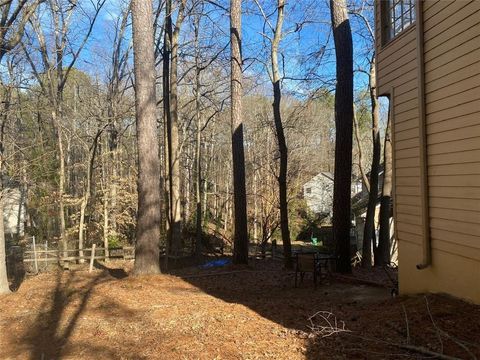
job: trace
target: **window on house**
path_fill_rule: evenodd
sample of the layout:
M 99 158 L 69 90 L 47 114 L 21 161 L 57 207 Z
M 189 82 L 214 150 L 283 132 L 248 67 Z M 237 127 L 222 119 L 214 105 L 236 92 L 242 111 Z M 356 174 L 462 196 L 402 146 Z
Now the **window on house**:
M 387 42 L 395 37 L 415 22 L 415 0 L 386 0 L 381 3 L 383 3 L 383 7 L 385 26 L 384 40 Z
M 306 188 L 306 192 L 307 194 L 311 194 L 311 188 Z

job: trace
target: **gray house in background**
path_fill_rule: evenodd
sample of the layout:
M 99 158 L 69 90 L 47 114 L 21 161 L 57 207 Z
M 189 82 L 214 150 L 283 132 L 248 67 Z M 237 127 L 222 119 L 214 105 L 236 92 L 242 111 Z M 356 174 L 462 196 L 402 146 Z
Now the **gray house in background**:
M 3 204 L 4 208 L 3 212 L 4 230 L 5 236 L 10 237 L 23 237 L 25 229 L 24 229 L 26 210 L 26 200 L 23 192 L 18 182 L 8 179 L 3 179 Z
M 332 216 L 333 198 L 333 174 L 329 172 L 321 172 L 303 185 L 303 195 L 309 209 L 316 214 L 327 215 Z
M 334 174 L 329 172 L 321 172 L 303 185 L 303 196 L 310 210 L 316 214 L 328 216 L 332 217 L 333 211 L 333 200 L 334 178 Z M 352 181 L 351 193 L 352 197 L 356 194 L 362 191 L 362 185 L 361 181 Z

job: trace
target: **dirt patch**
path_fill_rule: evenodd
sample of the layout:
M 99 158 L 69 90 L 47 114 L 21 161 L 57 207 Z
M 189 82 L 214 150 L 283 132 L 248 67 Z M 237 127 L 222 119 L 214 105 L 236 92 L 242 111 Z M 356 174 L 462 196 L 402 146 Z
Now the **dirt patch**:
M 472 358 L 480 355 L 480 307 L 444 296 L 436 295 L 411 297 L 389 298 L 389 289 L 324 278 L 321 285 L 314 291 L 312 279 L 307 278 L 299 289 L 293 287 L 293 273 L 282 270 L 280 262 L 260 262 L 253 267 L 233 267 L 209 271 L 194 269 L 178 270 L 175 274 L 135 278 L 127 275 L 130 269 L 102 269 L 90 274 L 83 271 L 40 275 L 26 280 L 15 294 L 0 297 L 0 358 L 31 359 L 299 359 L 423 358 L 420 354 L 391 344 L 408 344 L 428 349 L 460 358 Z M 318 311 L 328 311 L 351 332 L 342 332 L 326 337 L 310 332 L 308 318 Z

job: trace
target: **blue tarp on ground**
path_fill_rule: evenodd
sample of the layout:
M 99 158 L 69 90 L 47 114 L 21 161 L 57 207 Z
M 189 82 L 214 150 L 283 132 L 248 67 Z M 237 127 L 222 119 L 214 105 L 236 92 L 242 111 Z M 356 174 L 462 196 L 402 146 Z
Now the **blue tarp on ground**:
M 232 260 L 228 259 L 220 259 L 216 260 L 210 261 L 200 266 L 201 269 L 206 269 L 218 267 L 222 267 L 230 264 Z

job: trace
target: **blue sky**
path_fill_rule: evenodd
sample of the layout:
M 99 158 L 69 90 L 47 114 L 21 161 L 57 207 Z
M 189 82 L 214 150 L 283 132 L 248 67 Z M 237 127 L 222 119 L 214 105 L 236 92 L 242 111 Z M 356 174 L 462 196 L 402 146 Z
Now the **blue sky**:
M 282 40 L 280 65 L 286 78 L 283 83 L 284 91 L 300 97 L 315 89 L 324 86 L 332 87 L 335 75 L 335 61 L 330 22 L 329 0 L 302 0 L 294 1 L 288 0 L 285 13 L 284 32 L 292 32 Z M 254 76 L 261 82 L 268 84 L 269 79 L 262 61 L 269 64 L 268 43 L 262 33 L 271 36 L 271 32 L 262 17 L 254 0 L 243 0 L 243 52 L 246 68 L 246 76 Z M 97 66 L 102 66 L 100 57 L 108 57 L 112 43 L 112 28 L 129 0 L 107 0 L 98 19 L 92 36 L 77 66 L 86 72 L 98 74 Z M 353 31 L 355 67 L 367 69 L 367 50 L 370 46 L 363 23 L 352 15 L 351 22 Z M 229 19 L 225 11 L 212 5 L 205 6 L 210 12 L 211 19 L 205 20 L 204 24 L 214 24 L 217 28 L 215 40 L 223 46 L 228 43 Z M 275 1 L 269 0 L 258 0 L 272 25 L 276 22 Z M 364 74 L 356 73 L 355 80 L 355 88 L 359 91 L 365 88 L 369 80 Z M 223 7 L 228 8 L 229 0 L 217 0 Z M 184 25 L 184 29 L 188 33 L 188 25 Z M 367 17 L 372 17 L 371 13 L 366 12 Z M 308 81 L 296 80 L 308 78 Z M 88 1 L 85 5 L 88 9 Z
M 312 1 L 304 0 L 302 1 L 287 1 L 285 13 L 284 32 L 288 33 L 294 29 L 298 30 L 284 37 L 281 44 L 281 51 L 285 57 L 284 68 L 286 78 L 308 78 L 312 81 L 284 80 L 284 89 L 296 92 L 306 91 L 321 86 L 331 86 L 335 75 L 335 55 L 331 30 L 329 0 L 318 0 Z M 264 26 L 264 18 L 259 13 L 254 0 L 246 1 L 246 9 L 243 21 L 244 46 L 246 47 L 246 58 L 252 53 L 259 55 L 261 46 L 264 42 L 262 33 L 267 32 L 270 36 L 269 28 Z M 370 40 L 366 35 L 364 23 L 352 15 L 351 20 L 353 36 L 355 64 L 354 69 L 361 68 L 368 70 L 367 53 L 366 49 L 372 45 L 365 39 Z M 275 8 L 271 1 L 259 1 L 260 5 L 265 5 L 264 14 L 274 14 L 268 18 L 274 27 L 276 19 Z M 368 83 L 368 77 L 361 73 L 356 73 L 355 84 L 357 90 L 364 89 Z M 366 16 L 371 18 L 373 14 L 366 12 Z M 264 54 L 267 59 L 268 54 Z

